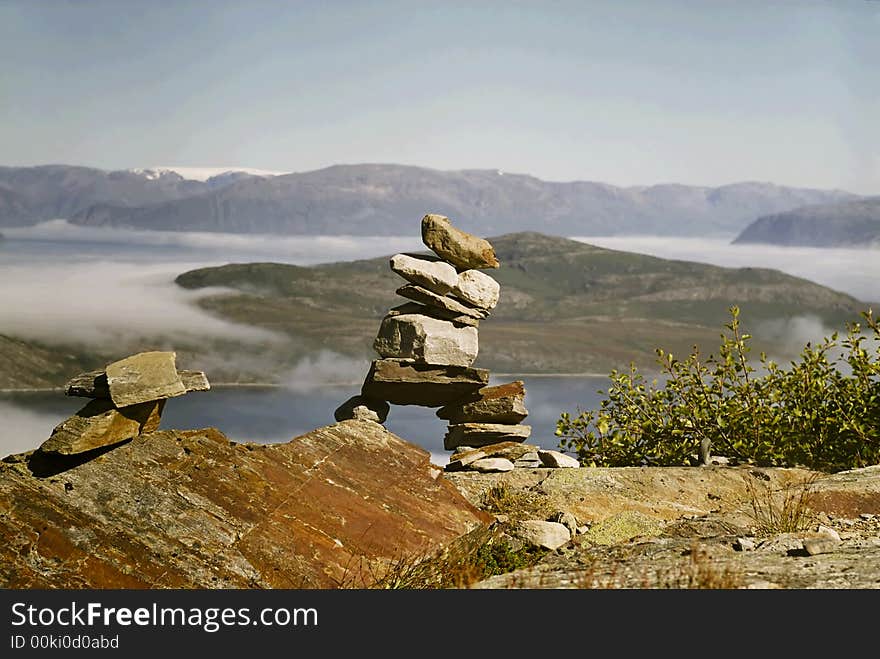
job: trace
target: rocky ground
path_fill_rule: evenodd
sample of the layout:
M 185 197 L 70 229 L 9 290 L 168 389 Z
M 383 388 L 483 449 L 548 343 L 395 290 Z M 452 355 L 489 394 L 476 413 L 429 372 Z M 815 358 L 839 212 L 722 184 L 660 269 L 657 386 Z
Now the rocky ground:
M 525 519 L 560 519 L 566 513 L 576 518 L 575 532 L 570 540 L 548 553 L 535 566 L 491 577 L 472 586 L 478 588 L 804 588 L 833 589 L 880 588 L 880 465 L 836 474 L 821 474 L 804 470 L 717 466 L 685 468 L 551 469 L 518 469 L 502 474 L 459 472 L 446 475 L 470 501 L 495 514 L 497 527 L 516 539 L 518 523 Z

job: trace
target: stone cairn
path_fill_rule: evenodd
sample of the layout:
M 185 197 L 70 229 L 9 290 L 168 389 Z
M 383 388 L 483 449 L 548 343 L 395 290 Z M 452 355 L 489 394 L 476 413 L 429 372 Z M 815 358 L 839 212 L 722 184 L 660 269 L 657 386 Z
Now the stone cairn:
M 530 435 L 532 427 L 520 424 L 528 414 L 524 405 L 525 389 L 522 380 L 488 387 L 489 370 L 471 367 L 478 354 L 478 322 L 488 317 L 499 301 L 500 285 L 481 270 L 500 266 L 490 242 L 455 228 L 447 217 L 430 213 L 421 220 L 422 242 L 438 256 L 397 254 L 390 258 L 390 269 L 408 281 L 395 292 L 409 301 L 388 311 L 382 321 L 373 346 L 381 358 L 373 361 L 359 395 L 351 398 L 334 411 L 336 420 L 367 419 L 380 423 L 386 420 L 390 404 L 438 407 L 437 416 L 449 422 L 443 448 L 455 451 L 446 470 L 507 471 L 515 467 L 562 466 L 553 464 L 541 454 L 560 453 L 540 451 L 537 446 L 522 444 Z
M 52 434 L 38 449 L 45 454 L 73 455 L 112 445 L 158 429 L 166 399 L 195 391 L 209 390 L 210 386 L 205 373 L 198 371 L 178 371 L 176 367 L 176 352 L 152 351 L 135 354 L 107 365 L 105 370 L 79 374 L 67 383 L 65 394 L 93 399 L 75 414 L 54 428 Z

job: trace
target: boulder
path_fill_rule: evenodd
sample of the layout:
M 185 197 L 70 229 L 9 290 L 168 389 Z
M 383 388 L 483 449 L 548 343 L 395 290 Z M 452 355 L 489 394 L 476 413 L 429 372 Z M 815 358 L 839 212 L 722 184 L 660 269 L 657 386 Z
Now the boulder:
M 448 217 L 436 214 L 426 214 L 422 220 L 421 231 L 424 244 L 432 250 L 439 256 L 453 265 L 460 270 L 494 268 L 500 267 L 492 245 L 488 241 L 458 229 L 452 225 Z
M 418 314 L 442 320 L 447 320 L 457 325 L 465 325 L 475 327 L 479 327 L 479 319 L 447 310 L 436 306 L 419 304 L 415 302 L 408 302 L 391 309 L 386 314 L 391 315 Z
M 144 435 L 88 461 L 34 452 L 5 458 L 0 467 L 0 585 L 8 589 L 298 589 L 366 586 L 391 563 L 431 553 L 464 534 L 492 522 L 492 516 L 473 507 L 430 463 L 430 453 L 371 422 L 351 420 L 319 428 L 285 443 L 268 445 L 232 443 L 216 429 L 160 431 Z
M 375 400 L 358 395 L 350 398 L 337 408 L 334 413 L 334 417 L 336 421 L 343 421 L 353 419 L 369 421 L 377 423 L 383 423 L 387 418 L 390 408 L 389 404 L 385 401 Z
M 455 268 L 444 261 L 431 257 L 396 254 L 390 258 L 390 269 L 408 281 L 426 288 L 439 294 L 444 295 L 452 290 L 459 282 L 460 278 Z
M 488 275 L 477 270 L 466 270 L 459 274 L 455 285 L 451 290 L 452 295 L 478 308 L 489 310 L 494 309 L 499 300 L 500 286 L 497 281 Z
M 102 370 L 83 373 L 70 379 L 66 385 L 66 395 L 71 396 L 106 399 L 110 399 L 110 394 L 106 372 Z M 210 385 L 204 371 L 180 370 L 178 374 L 187 392 L 196 391 L 205 391 L 210 390 Z
M 380 356 L 388 358 L 413 359 L 420 363 L 470 366 L 478 355 L 478 332 L 475 327 L 457 326 L 451 322 L 417 314 L 402 314 L 400 315 L 387 315 L 383 320 L 373 346 Z
M 481 423 L 464 423 L 450 425 L 444 438 L 444 449 L 451 450 L 464 445 L 476 447 L 480 447 L 501 442 L 514 441 L 521 442 L 528 438 L 531 432 L 531 426 Z
M 176 369 L 176 353 L 168 351 L 153 351 L 139 353 L 109 364 L 106 368 L 106 373 L 110 397 L 117 408 L 155 400 L 168 398 L 185 394 L 187 390 Z
M 576 468 L 580 467 L 579 461 L 575 458 L 553 450 L 539 450 L 538 453 L 539 458 L 545 467 L 556 468 Z
M 571 540 L 571 534 L 568 528 L 560 523 L 541 520 L 525 520 L 518 523 L 514 529 L 513 535 L 532 545 L 552 550 L 557 549 Z
M 165 400 L 145 402 L 116 409 L 111 401 L 104 399 L 97 399 L 90 402 L 75 414 L 54 428 L 52 434 L 40 447 L 40 452 L 73 455 L 103 447 L 114 445 L 143 433 L 148 433 L 158 429 Z
M 505 458 L 490 458 L 489 457 L 479 459 L 471 463 L 468 468 L 472 470 L 484 473 L 501 473 L 510 471 L 514 469 L 514 465 L 511 461 Z
M 363 384 L 361 394 L 366 397 L 381 400 L 400 405 L 418 405 L 430 407 L 439 407 L 452 401 L 463 397 L 487 384 L 489 376 L 489 370 L 469 367 L 422 364 L 406 360 L 382 359 L 374 360 Z
M 443 407 L 436 412 L 437 416 L 453 423 L 473 422 L 517 424 L 527 417 L 528 413 L 524 405 L 525 390 L 523 381 L 518 380 L 510 383 L 485 387 L 477 391 L 470 397 Z
M 412 284 L 408 284 L 395 290 L 397 294 L 419 303 L 440 308 L 457 315 L 464 315 L 479 320 L 488 317 L 488 312 L 465 304 L 451 297 L 439 295 L 423 287 L 417 286 Z

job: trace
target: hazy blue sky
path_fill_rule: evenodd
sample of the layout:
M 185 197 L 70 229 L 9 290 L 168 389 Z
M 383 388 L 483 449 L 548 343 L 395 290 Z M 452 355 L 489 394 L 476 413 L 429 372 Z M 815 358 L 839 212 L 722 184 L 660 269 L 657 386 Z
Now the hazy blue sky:
M 750 180 L 880 193 L 880 1 L 862 0 L 753 2 L 749 0 L 556 2 L 434 2 L 104 1 L 0 0 L 0 164 L 19 165 L 59 162 L 118 168 L 158 165 L 239 166 L 300 172 L 337 163 L 396 162 L 446 169 L 498 168 L 555 180 L 589 179 L 624 185 L 670 182 L 713 184 Z

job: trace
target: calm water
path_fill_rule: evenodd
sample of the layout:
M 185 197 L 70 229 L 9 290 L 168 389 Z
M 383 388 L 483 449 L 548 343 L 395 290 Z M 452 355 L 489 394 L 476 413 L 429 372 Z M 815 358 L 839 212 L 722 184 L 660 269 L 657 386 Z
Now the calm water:
M 267 443 L 283 442 L 317 427 L 333 422 L 333 412 L 340 403 L 358 392 L 359 385 L 316 387 L 306 392 L 276 387 L 219 387 L 207 392 L 196 392 L 167 401 L 160 428 L 186 428 L 217 427 L 233 440 Z M 53 427 L 82 406 L 86 399 L 66 397 L 62 392 L 22 393 L 0 393 L 0 455 L 36 448 L 49 436 Z M 522 377 L 526 384 L 526 406 L 530 414 L 525 422 L 533 427 L 530 442 L 546 448 L 558 448 L 557 439 L 554 434 L 556 421 L 562 411 L 575 412 L 578 406 L 585 409 L 599 405 L 598 389 L 605 388 L 608 379 L 591 377 Z M 449 454 L 442 445 L 446 422 L 436 417 L 434 409 L 415 406 L 392 406 L 386 425 L 389 430 L 430 451 L 438 464 L 445 464 Z M 512 381 L 515 377 L 495 377 L 491 384 Z

